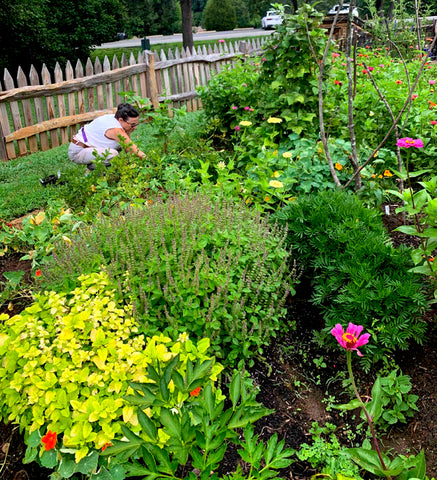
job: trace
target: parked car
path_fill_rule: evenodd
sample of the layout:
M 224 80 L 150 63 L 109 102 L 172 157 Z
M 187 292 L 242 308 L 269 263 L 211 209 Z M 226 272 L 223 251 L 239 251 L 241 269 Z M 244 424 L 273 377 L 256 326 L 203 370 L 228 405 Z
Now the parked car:
M 274 28 L 278 25 L 282 24 L 283 20 L 282 16 L 277 12 L 272 10 L 273 11 L 267 11 L 266 15 L 262 18 L 261 23 L 262 28 L 266 30 Z
M 341 9 L 339 4 L 335 5 L 328 11 L 328 15 L 335 15 L 339 9 L 339 14 L 348 14 L 349 12 L 350 4 L 343 4 L 342 8 Z M 359 17 L 358 10 L 355 6 L 352 11 L 352 15 L 355 17 Z
M 116 35 L 116 40 L 123 40 L 128 38 L 128 35 L 124 32 L 118 32 Z

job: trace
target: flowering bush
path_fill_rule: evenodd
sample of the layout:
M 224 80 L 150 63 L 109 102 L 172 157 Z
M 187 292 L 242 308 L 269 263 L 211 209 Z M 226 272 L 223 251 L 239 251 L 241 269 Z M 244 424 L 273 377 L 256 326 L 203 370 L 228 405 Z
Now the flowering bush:
M 203 375 L 195 376 L 186 384 L 176 389 L 170 378 L 161 387 L 167 392 L 163 406 L 170 409 L 191 399 L 190 392 L 210 379 L 215 380 L 222 367 L 206 357 L 209 340 L 204 338 L 196 347 L 185 333 L 175 343 L 162 334 L 148 338 L 138 333 L 139 328 L 129 308 L 122 308 L 113 300 L 114 290 L 105 273 L 79 277 L 80 286 L 68 294 L 51 292 L 37 295 L 35 303 L 19 315 L 9 318 L 5 315 L 0 316 L 0 413 L 4 420 L 18 423 L 32 438 L 29 443 L 36 448 L 26 454 L 27 462 L 35 459 L 41 451 L 35 446 L 44 443 L 42 462 L 46 467 L 53 460 L 51 452 L 56 447 L 67 449 L 78 463 L 94 450 L 99 450 L 116 439 L 122 439 L 125 424 L 137 432 L 141 429 L 136 411 L 123 397 L 130 393 L 129 382 L 153 382 L 149 375 L 152 367 L 159 370 L 177 362 L 178 375 L 185 377 L 188 363 L 208 361 L 209 369 L 203 371 Z M 155 443 L 163 446 L 169 436 L 159 429 Z M 152 408 L 147 413 L 151 419 L 159 416 L 160 410 Z
M 260 352 L 279 328 L 285 311 L 284 302 L 292 287 L 293 279 L 289 268 L 290 252 L 284 247 L 285 231 L 269 225 L 268 221 L 242 204 L 223 199 L 214 199 L 210 195 L 198 194 L 191 198 L 175 196 L 166 202 L 153 203 L 142 210 L 134 209 L 126 211 L 122 217 L 115 211 L 109 218 L 102 218 L 89 230 L 84 229 L 71 245 L 60 242 L 57 246 L 55 262 L 45 268 L 40 280 L 44 286 L 56 286 L 74 283 L 77 276 L 83 272 L 91 272 L 103 265 L 118 285 L 118 295 L 134 307 L 133 313 L 142 325 L 141 331 L 148 335 L 163 332 L 176 339 L 180 333 L 187 331 L 195 338 L 210 337 L 213 350 L 225 363 L 234 365 Z

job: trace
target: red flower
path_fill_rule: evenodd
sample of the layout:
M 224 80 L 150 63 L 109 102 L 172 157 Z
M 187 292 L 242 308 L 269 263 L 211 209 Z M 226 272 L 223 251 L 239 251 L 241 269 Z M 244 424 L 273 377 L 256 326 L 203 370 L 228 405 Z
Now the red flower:
M 363 74 L 367 74 L 368 73 L 366 69 L 363 69 L 362 72 Z
M 35 275 L 36 277 L 40 277 L 42 275 L 42 271 L 40 270 L 36 270 Z
M 395 84 L 396 83 L 397 84 L 401 84 L 404 83 L 400 80 L 396 80 Z
M 429 122 L 433 125 L 437 125 L 437 121 L 433 120 Z
M 56 432 L 52 432 L 49 430 L 45 436 L 43 436 L 41 440 L 44 445 L 46 451 L 48 451 L 54 448 L 55 448 L 57 441 L 57 434 Z
M 201 387 L 197 387 L 197 388 L 190 392 L 190 396 L 193 397 L 197 397 L 199 394 L 201 390 Z
M 341 81 L 335 80 L 334 83 L 336 85 L 340 85 L 341 87 L 342 83 Z
M 110 443 L 105 443 L 105 445 L 103 446 L 101 450 L 104 451 L 107 447 L 114 446 Z
M 12 227 L 12 223 L 6 223 L 7 227 Z

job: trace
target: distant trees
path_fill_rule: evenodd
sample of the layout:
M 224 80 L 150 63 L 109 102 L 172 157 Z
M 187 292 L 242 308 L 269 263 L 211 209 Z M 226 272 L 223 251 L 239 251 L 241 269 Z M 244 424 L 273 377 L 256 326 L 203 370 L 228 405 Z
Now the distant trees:
M 52 68 L 56 62 L 64 63 L 68 60 L 84 59 L 88 56 L 93 45 L 98 45 L 105 41 L 112 39 L 120 27 L 121 20 L 125 11 L 122 0 L 64 0 L 60 2 L 56 0 L 10 0 L 2 2 L 0 13 L 0 68 L 8 68 L 12 73 L 19 66 L 26 68 L 33 64 L 38 67 L 45 63 Z
M 221 31 L 234 29 L 237 25 L 237 21 L 235 5 L 233 0 L 208 0 L 205 7 L 203 19 L 204 27 L 208 30 L 214 30 Z

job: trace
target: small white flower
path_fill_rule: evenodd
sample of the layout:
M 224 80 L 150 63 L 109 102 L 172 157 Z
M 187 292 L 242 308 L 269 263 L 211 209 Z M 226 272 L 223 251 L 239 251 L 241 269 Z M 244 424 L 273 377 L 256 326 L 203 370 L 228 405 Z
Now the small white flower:
M 173 415 L 177 415 L 179 414 L 179 410 L 175 407 L 174 407 L 170 410 Z
M 180 334 L 177 340 L 178 342 L 183 343 L 189 340 L 189 335 L 185 332 L 184 332 Z
M 220 161 L 219 163 L 218 161 L 217 168 L 220 170 L 224 170 L 226 167 L 226 163 L 222 161 Z
M 370 111 L 369 114 L 370 117 L 374 116 L 374 112 L 372 111 Z

